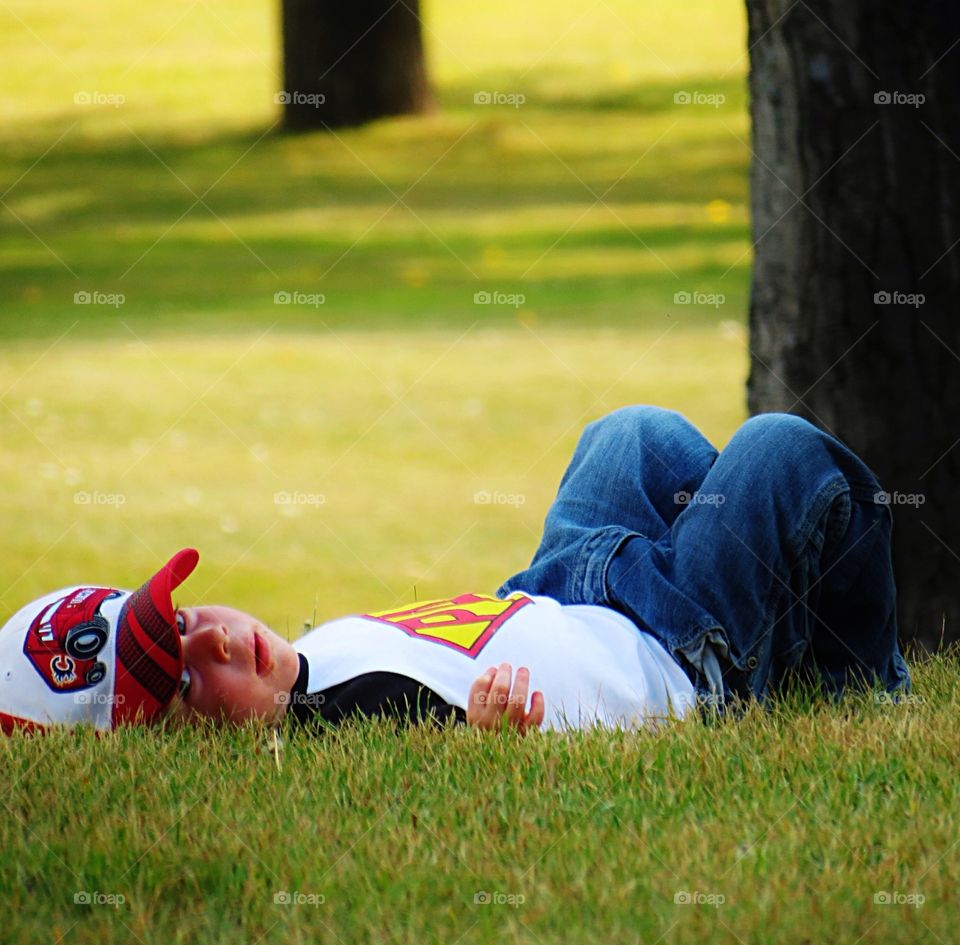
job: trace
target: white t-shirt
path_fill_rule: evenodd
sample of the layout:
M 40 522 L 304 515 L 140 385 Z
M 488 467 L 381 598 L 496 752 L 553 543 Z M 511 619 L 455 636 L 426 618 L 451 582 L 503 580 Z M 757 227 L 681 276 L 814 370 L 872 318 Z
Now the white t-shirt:
M 549 729 L 587 728 L 593 726 L 636 728 L 661 718 L 682 717 L 695 703 L 695 690 L 685 673 L 655 639 L 614 610 L 599 606 L 561 605 L 551 598 L 515 593 L 504 599 L 467 593 L 451 599 L 420 602 L 382 612 L 344 617 L 317 626 L 293 644 L 310 664 L 306 693 L 316 693 L 368 672 L 392 672 L 413 678 L 451 704 L 466 710 L 471 683 L 487 668 L 508 661 L 514 670 L 523 665 L 530 669 L 530 691 L 543 691 L 546 712 L 543 727 Z

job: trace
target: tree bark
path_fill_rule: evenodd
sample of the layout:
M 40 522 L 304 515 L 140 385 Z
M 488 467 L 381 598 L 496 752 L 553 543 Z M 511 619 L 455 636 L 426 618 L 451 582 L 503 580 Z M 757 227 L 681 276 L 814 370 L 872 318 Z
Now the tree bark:
M 750 308 L 751 364 L 747 399 L 751 413 L 778 410 L 801 414 L 843 440 L 866 460 L 892 499 L 900 638 L 929 648 L 960 638 L 960 324 L 960 95 L 960 5 L 946 0 L 799 0 L 747 0 L 751 62 L 750 83 L 754 157 L 751 174 L 755 258 Z
M 418 0 L 282 0 L 284 88 L 277 98 L 284 107 L 284 125 L 289 131 L 355 125 L 381 117 L 422 112 L 432 107 L 432 99 L 426 71 Z

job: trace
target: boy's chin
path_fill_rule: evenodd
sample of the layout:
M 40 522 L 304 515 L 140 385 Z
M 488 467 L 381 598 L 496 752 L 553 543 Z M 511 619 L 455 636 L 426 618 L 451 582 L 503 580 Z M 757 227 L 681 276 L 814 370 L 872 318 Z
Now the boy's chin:
M 275 724 L 280 722 L 284 718 L 287 713 L 290 696 L 289 690 L 279 687 L 273 695 L 273 699 L 271 705 L 263 711 L 260 715 L 261 720 L 268 724 Z

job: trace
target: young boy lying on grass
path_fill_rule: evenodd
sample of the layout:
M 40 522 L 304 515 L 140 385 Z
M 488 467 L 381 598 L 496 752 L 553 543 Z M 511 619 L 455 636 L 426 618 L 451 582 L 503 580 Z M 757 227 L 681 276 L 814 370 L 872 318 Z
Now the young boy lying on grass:
M 839 698 L 847 687 L 870 685 L 909 692 L 911 678 L 897 644 L 889 504 L 872 472 L 843 444 L 796 416 L 767 413 L 747 420 L 720 453 L 686 419 L 661 407 L 637 406 L 618 410 L 586 427 L 546 518 L 542 541 L 529 568 L 507 580 L 493 596 L 470 594 L 338 619 L 316 627 L 292 645 L 251 616 L 221 605 L 175 609 L 170 593 L 196 568 L 197 551 L 183 550 L 136 592 L 72 586 L 24 606 L 0 631 L 0 722 L 5 730 L 85 721 L 99 728 L 171 718 L 277 722 L 289 714 L 302 726 L 334 724 L 349 716 L 386 714 L 413 721 L 454 719 L 482 728 L 530 728 L 637 727 L 708 705 L 721 711 L 733 701 L 773 698 L 792 676 L 816 681 L 826 696 Z M 532 678 L 538 687 L 527 703 Z

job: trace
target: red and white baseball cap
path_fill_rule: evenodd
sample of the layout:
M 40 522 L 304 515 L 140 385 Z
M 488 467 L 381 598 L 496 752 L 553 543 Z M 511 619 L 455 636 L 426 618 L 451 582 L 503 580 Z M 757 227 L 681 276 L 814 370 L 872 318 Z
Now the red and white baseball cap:
M 104 731 L 125 724 L 148 724 L 160 718 L 178 691 L 184 668 L 181 639 L 170 594 L 194 571 L 200 556 L 195 549 L 184 549 L 135 592 L 90 585 L 68 587 L 51 593 L 21 608 L 0 630 L 0 728 L 6 734 L 19 727 L 36 730 L 55 725 L 86 723 Z

